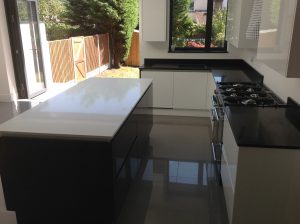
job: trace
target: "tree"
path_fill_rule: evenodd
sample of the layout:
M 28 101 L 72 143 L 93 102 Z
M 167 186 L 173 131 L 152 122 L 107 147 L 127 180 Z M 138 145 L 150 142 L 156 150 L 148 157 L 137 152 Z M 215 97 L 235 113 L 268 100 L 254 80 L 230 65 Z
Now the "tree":
M 45 23 L 47 34 L 48 41 L 49 40 L 54 40 L 69 37 L 72 27 L 65 24 L 66 2 L 65 0 L 39 0 L 38 3 L 40 20 Z
M 173 7 L 172 34 L 172 43 L 176 45 L 176 47 L 185 47 L 186 45 L 186 39 L 191 38 L 196 35 L 198 34 L 205 33 L 205 26 L 203 26 L 199 25 L 192 20 L 188 13 L 191 6 L 192 2 L 191 0 L 173 0 Z
M 212 31 L 212 44 L 218 47 L 222 47 L 224 43 L 226 28 L 226 24 L 227 10 L 225 9 L 219 9 L 215 11 L 214 12 L 213 16 Z
M 138 0 L 80 0 L 82 1 L 74 0 L 69 0 L 68 9 L 68 18 L 69 24 L 76 26 L 78 34 L 87 35 L 98 33 L 109 33 L 110 37 L 110 44 L 112 64 L 115 67 L 120 67 L 120 62 L 124 61 L 128 56 L 131 43 L 132 34 L 134 29 L 138 23 Z

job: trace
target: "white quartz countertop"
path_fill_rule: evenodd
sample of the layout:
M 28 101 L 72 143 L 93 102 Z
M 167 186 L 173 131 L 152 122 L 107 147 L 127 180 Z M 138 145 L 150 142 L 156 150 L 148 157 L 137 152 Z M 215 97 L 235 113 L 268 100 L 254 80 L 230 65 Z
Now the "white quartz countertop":
M 105 141 L 109 141 L 113 138 L 128 116 L 137 104 L 152 82 L 150 79 L 134 79 L 90 78 L 69 89 L 53 98 L 52 98 L 0 125 L 0 132 L 2 136 L 46 137 L 84 139 L 91 139 Z

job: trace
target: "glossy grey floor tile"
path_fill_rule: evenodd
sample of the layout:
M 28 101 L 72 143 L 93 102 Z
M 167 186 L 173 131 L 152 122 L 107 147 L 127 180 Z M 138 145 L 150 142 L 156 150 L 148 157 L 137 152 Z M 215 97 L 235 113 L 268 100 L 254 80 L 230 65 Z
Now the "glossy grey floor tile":
M 216 177 L 214 167 L 211 161 L 210 144 L 210 136 L 211 128 L 209 119 L 201 118 L 155 116 L 149 144 L 149 159 L 145 160 L 145 164 L 138 178 L 133 185 L 122 211 L 119 221 L 122 224 L 201 224 L 228 224 L 223 191 Z

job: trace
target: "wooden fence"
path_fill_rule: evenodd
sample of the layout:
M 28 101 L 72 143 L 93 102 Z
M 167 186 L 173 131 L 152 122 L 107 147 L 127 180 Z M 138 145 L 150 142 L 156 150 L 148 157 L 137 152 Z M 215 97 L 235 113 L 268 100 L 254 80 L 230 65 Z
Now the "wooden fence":
M 84 38 L 85 44 L 86 61 L 87 61 L 86 65 L 87 69 L 87 72 L 90 72 L 98 68 L 100 63 L 99 60 L 100 59 L 99 56 L 100 56 L 99 51 L 99 40 L 98 36 L 89 36 Z
M 92 72 L 95 74 L 100 72 L 100 68 L 104 65 L 108 65 L 110 60 L 109 49 L 109 34 L 103 34 L 101 35 L 90 36 L 84 37 L 73 37 L 68 39 L 52 41 L 49 42 L 50 55 L 52 71 L 53 82 L 58 83 L 62 83 L 70 81 L 74 79 L 78 81 L 85 79 L 87 77 L 87 73 Z
M 126 65 L 131 66 L 137 66 L 137 68 L 140 64 L 140 57 L 139 40 L 139 31 L 134 31 L 132 38 L 132 40 L 130 52 L 128 58 L 125 62 Z
M 53 82 L 58 83 L 63 83 L 75 80 L 79 81 L 87 78 L 89 73 L 97 74 L 100 73 L 100 68 L 107 68 L 110 62 L 109 39 L 109 34 L 102 34 L 100 35 L 82 37 L 73 37 L 68 39 L 52 41 L 49 42 L 50 55 L 52 71 Z M 128 66 L 139 66 L 139 31 L 134 31 L 132 39 L 132 43 L 129 56 L 125 63 Z
M 54 82 L 62 83 L 70 81 L 74 79 L 74 65 L 73 58 L 72 43 L 72 39 L 69 39 L 65 40 L 49 41 L 50 56 L 52 73 L 52 77 Z
M 109 64 L 110 59 L 109 42 L 109 34 L 102 34 L 104 35 L 99 35 L 99 41 L 100 57 L 100 66 L 104 65 Z

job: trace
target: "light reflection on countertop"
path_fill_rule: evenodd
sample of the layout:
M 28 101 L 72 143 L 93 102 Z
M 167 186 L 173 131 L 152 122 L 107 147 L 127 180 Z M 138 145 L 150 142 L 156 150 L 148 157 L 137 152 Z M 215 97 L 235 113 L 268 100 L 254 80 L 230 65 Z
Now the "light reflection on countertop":
M 83 137 L 91 137 L 100 138 L 103 140 L 111 140 L 115 134 L 135 106 L 143 95 L 151 83 L 150 79 L 111 79 L 91 78 L 44 102 L 39 105 L 0 125 L 0 132 L 7 135 L 21 134 L 24 135 L 28 134 L 39 135 L 50 135 L 71 136 L 80 138 Z

